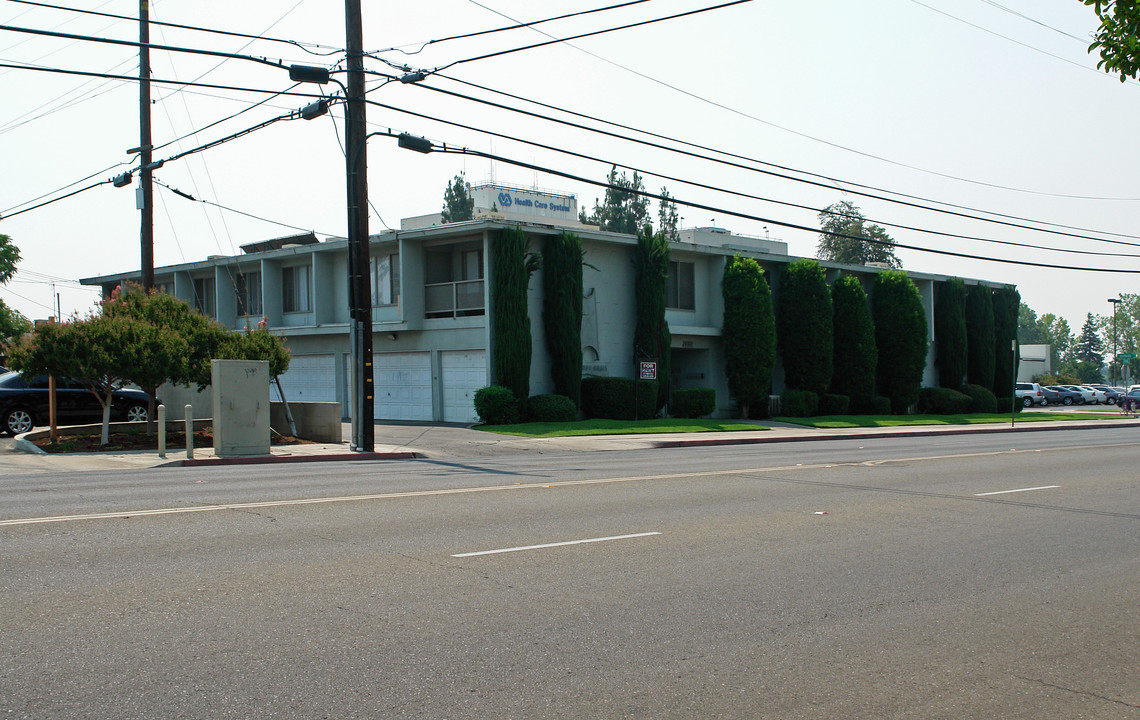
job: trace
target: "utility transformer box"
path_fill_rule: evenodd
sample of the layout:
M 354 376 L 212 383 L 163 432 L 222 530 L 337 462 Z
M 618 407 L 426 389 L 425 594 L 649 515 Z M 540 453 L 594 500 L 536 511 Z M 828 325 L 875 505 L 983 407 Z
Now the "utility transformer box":
M 267 361 L 233 360 L 213 360 L 211 364 L 213 419 L 213 448 L 218 457 L 270 455 L 270 424 L 269 365 Z

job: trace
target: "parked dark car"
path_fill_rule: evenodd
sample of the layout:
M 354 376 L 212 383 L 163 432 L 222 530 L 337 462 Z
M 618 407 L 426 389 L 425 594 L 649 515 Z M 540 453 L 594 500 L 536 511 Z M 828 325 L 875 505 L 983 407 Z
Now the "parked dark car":
M 0 431 L 13 435 L 27 432 L 37 425 L 46 425 L 49 421 L 49 388 L 47 375 L 27 380 L 15 371 L 0 375 Z M 77 382 L 66 378 L 57 378 L 57 424 L 65 425 L 102 422 L 102 406 L 94 394 Z M 118 389 L 113 392 L 111 414 L 112 421 L 141 421 L 147 418 L 148 396 L 140 390 Z
M 1047 386 L 1041 385 L 1040 388 L 1045 401 L 1043 404 L 1048 405 L 1052 405 L 1061 404 L 1062 402 L 1061 396 L 1059 392 Z
M 1057 392 L 1059 396 L 1059 402 L 1064 405 L 1080 404 L 1084 404 L 1084 395 L 1077 391 L 1069 389 L 1063 386 L 1048 386 L 1050 390 Z

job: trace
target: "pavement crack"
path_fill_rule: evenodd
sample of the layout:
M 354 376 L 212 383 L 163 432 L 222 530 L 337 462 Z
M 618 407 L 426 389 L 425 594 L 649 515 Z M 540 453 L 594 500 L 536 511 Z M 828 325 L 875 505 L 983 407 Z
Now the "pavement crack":
M 1134 709 L 1140 709 L 1140 705 L 1135 704 L 1098 694 L 1090 691 L 1075 689 L 1052 683 L 1040 678 L 1030 678 L 1010 673 L 1011 676 L 1026 682 L 1040 685 L 1045 687 L 1096 699 Z

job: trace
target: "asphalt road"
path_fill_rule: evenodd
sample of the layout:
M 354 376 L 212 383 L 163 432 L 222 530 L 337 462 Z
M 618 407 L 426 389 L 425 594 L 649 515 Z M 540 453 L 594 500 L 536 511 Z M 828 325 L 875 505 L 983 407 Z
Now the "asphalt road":
M 878 440 L 455 460 L 181 469 L 7 477 L 0 482 L 0 718 L 1140 718 L 1140 505 L 1135 427 L 1115 431 Z

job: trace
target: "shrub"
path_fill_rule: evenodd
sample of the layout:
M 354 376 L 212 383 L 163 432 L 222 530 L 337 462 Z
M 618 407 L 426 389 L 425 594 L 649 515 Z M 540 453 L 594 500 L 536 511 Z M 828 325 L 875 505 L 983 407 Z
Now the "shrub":
M 634 420 L 634 406 L 636 401 L 638 406 L 636 415 L 637 419 L 649 419 L 655 417 L 657 396 L 657 382 L 653 380 L 635 380 L 631 378 L 607 377 L 589 377 L 582 380 L 581 389 L 583 414 L 588 418 L 596 418 L 626 420 Z
M 715 410 L 716 396 L 715 390 L 711 388 L 681 388 L 673 391 L 671 405 L 671 413 L 674 417 L 687 418 L 697 418 L 709 415 Z
M 819 415 L 847 415 L 850 411 L 851 400 L 850 396 L 833 393 L 823 393 L 819 399 Z
M 887 415 L 891 414 L 891 404 L 890 399 L 884 396 L 874 396 L 868 400 L 861 402 L 853 403 L 852 408 L 852 413 L 862 415 Z
M 1000 397 L 996 399 L 997 413 L 1007 414 L 1011 412 L 1011 405 L 1012 399 L 1008 397 Z M 1016 413 L 1020 413 L 1022 411 L 1023 407 L 1021 402 L 1014 402 L 1012 410 Z
M 562 395 L 550 394 L 532 396 L 528 401 L 527 414 L 529 420 L 535 422 L 571 422 L 577 419 L 577 409 L 572 399 Z
M 520 412 L 519 403 L 513 392 L 507 387 L 494 385 L 481 388 L 476 391 L 474 401 L 475 410 L 484 423 L 493 425 L 518 423 L 520 419 Z
M 940 387 L 958 388 L 965 379 L 968 355 L 966 311 L 967 288 L 961 278 L 952 278 L 937 285 L 934 312 L 936 351 L 935 363 L 938 369 Z
M 819 395 L 811 391 L 795 389 L 786 389 L 781 396 L 781 414 L 790 417 L 810 417 L 818 414 L 819 404 Z
M 918 404 L 918 412 L 925 414 L 956 415 L 968 412 L 973 400 L 970 396 L 953 389 L 938 387 L 928 387 L 920 389 Z
M 992 291 L 988 286 L 978 284 L 969 286 L 967 293 L 966 313 L 967 331 L 967 382 L 993 389 L 994 385 L 995 359 L 995 336 Z
M 993 413 L 997 412 L 997 399 L 991 391 L 979 385 L 966 384 L 962 386 L 961 391 L 971 397 L 972 401 L 968 412 L 973 413 Z

